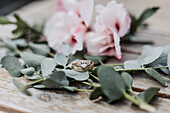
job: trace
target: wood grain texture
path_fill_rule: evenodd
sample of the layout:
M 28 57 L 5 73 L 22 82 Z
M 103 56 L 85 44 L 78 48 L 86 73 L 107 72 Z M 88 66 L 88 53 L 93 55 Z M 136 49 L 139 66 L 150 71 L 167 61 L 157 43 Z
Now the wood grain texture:
M 45 91 L 45 90 L 30 89 L 30 91 L 33 95 L 32 97 L 28 97 L 20 93 L 15 87 L 11 81 L 12 77 L 5 71 L 7 70 L 0 68 L 0 111 L 10 113 L 24 113 L 26 112 L 33 113 L 84 113 L 86 112 L 91 113 L 146 113 L 140 110 L 134 106 L 132 106 L 130 102 L 125 100 L 119 101 L 121 102 L 116 102 L 110 105 L 102 101 L 98 101 L 94 102 L 88 99 L 89 93 L 85 92 L 73 94 L 63 91 L 53 90 L 49 90 Z M 170 26 L 170 9 L 170 0 L 157 1 L 159 0 L 117 0 L 123 2 L 129 11 L 138 15 L 141 11 L 147 7 L 153 6 L 162 6 L 159 12 L 147 21 L 150 26 L 146 29 L 139 29 L 136 37 L 141 40 L 147 40 L 154 41 L 156 47 L 157 46 L 170 45 L 170 37 L 169 39 L 170 34 L 169 30 Z M 21 15 L 21 17 L 31 24 L 44 22 L 48 17 L 52 15 L 55 9 L 56 0 L 45 0 L 41 1 L 37 1 L 27 6 L 22 8 L 16 12 Z M 170 94 L 170 87 L 165 88 L 158 83 L 150 77 L 144 73 L 133 73 L 134 82 L 133 86 L 145 89 L 151 86 L 156 86 L 161 87 L 161 93 L 165 93 Z M 118 64 L 123 62 L 127 60 L 136 59 L 139 55 L 134 52 L 138 53 L 141 51 L 142 47 L 141 45 L 134 44 L 132 45 L 124 45 L 122 48 L 126 50 L 123 54 L 124 57 L 122 61 L 119 61 L 113 58 L 109 59 L 107 63 L 110 64 Z M 170 100 L 163 98 L 155 98 L 152 104 L 157 107 L 157 113 L 166 113 L 170 112 L 169 103 L 170 105 Z M 0 26 L 0 37 L 5 38 L 11 38 L 12 34 L 9 32 L 16 26 Z M 97 3 L 109 1 L 110 0 L 96 0 L 95 2 Z M 12 13 L 8 17 L 13 20 Z M 5 51 L 0 49 L 0 53 Z M 135 53 L 129 53 L 129 51 L 132 51 Z M 27 80 L 20 79 L 24 82 Z

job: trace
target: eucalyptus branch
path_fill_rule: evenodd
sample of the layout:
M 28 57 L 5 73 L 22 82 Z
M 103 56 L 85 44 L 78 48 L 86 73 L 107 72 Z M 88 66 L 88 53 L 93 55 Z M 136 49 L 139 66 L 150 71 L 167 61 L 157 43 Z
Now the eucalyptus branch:
M 143 71 L 149 69 L 155 69 L 168 68 L 168 66 L 163 66 L 159 67 L 155 67 L 143 68 L 130 69 L 116 69 L 115 67 L 115 71 Z
M 99 81 L 99 78 L 94 75 L 90 73 L 88 74 L 91 76 L 98 81 Z

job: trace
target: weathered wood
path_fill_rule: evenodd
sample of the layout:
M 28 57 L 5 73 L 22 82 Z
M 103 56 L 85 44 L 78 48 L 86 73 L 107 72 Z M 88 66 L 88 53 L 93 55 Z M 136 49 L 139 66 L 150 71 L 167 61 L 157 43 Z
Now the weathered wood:
M 141 113 L 145 112 L 140 110 L 134 106 L 133 107 L 129 101 L 114 102 L 112 106 L 102 101 L 93 102 L 88 99 L 89 93 L 85 92 L 74 94 L 69 93 L 64 91 L 52 90 L 45 91 L 45 90 L 30 89 L 33 95 L 32 97 L 28 97 L 20 93 L 15 87 L 12 82 L 11 83 L 12 78 L 4 69 L 0 69 L 0 99 L 1 97 L 0 106 L 0 111 L 12 113 L 27 112 L 35 113 L 36 112 L 45 113 L 47 112 L 54 113 L 58 112 L 63 113 L 82 113 L 86 112 L 93 113 L 105 113 L 103 112 L 112 113 L 114 112 L 119 113 L 125 112 L 130 113 Z M 150 25 L 147 29 L 139 29 L 137 36 L 136 34 L 137 39 L 154 41 L 155 46 L 159 46 L 168 45 L 170 42 L 170 34 L 169 30 L 170 26 L 169 20 L 170 20 L 169 12 L 170 14 L 169 7 L 170 1 L 166 0 L 162 1 L 163 2 L 152 0 L 117 0 L 124 3 L 128 10 L 138 15 L 141 11 L 147 7 L 153 6 L 153 4 L 156 6 L 161 6 L 161 10 L 155 15 L 146 22 Z M 56 0 L 46 0 L 42 1 L 38 1 L 31 4 L 15 12 L 20 14 L 23 18 L 31 24 L 35 23 L 35 22 L 39 23 L 43 22 L 47 18 L 52 15 L 55 9 Z M 163 87 L 149 76 L 143 73 L 133 73 L 134 82 L 133 86 L 141 88 L 141 89 L 145 89 L 151 86 L 156 86 L 161 87 L 160 93 L 165 93 L 170 94 L 170 87 Z M 109 59 L 108 64 L 118 64 L 122 63 L 127 60 L 136 59 L 139 55 L 134 52 L 139 53 L 141 51 L 142 45 L 133 44 L 131 45 L 124 45 L 122 48 L 126 50 L 123 54 L 124 57 L 122 61 L 119 61 L 113 58 Z M 169 103 L 170 105 L 170 100 L 162 98 L 155 98 L 153 104 L 157 109 L 157 113 L 165 113 L 170 112 Z M 10 32 L 15 26 L 0 26 L 0 37 L 5 38 L 13 37 Z M 109 0 L 96 0 L 96 2 L 105 2 Z M 134 53 L 128 53 L 129 51 L 133 51 Z M 13 19 L 11 14 L 9 18 Z

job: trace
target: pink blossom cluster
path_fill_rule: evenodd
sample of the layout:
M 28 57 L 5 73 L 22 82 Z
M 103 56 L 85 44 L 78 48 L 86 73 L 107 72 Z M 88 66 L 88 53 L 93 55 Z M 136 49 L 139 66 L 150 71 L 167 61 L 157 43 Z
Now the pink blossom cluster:
M 131 19 L 127 11 L 124 7 L 123 4 L 118 3 L 114 0 L 110 1 L 106 6 L 99 4 L 95 6 L 96 11 L 98 14 L 96 17 L 96 22 L 92 25 L 91 20 L 93 16 L 94 4 L 94 0 L 59 0 L 57 4 L 56 12 L 55 13 L 47 22 L 45 26 L 44 33 L 47 39 L 47 41 L 50 47 L 54 49 L 58 53 L 62 53 L 61 49 L 63 42 L 65 42 L 69 44 L 71 48 L 71 53 L 74 54 L 78 51 L 79 51 L 83 50 L 83 46 L 87 48 L 87 52 L 89 55 L 93 55 L 102 56 L 100 55 L 114 56 L 118 59 L 122 59 L 122 56 L 120 44 L 120 37 L 123 37 L 128 31 L 130 27 L 131 21 Z

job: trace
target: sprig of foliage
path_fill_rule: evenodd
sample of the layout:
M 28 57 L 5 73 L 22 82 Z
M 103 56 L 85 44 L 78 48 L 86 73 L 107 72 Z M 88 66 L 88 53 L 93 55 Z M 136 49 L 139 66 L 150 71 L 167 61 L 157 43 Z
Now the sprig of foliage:
M 106 102 L 111 103 L 119 100 L 123 98 L 127 99 L 136 105 L 141 109 L 146 110 L 151 112 L 156 111 L 154 107 L 148 104 L 151 100 L 157 93 L 159 90 L 159 88 L 150 88 L 138 95 L 132 90 L 132 86 L 133 80 L 129 72 L 132 71 L 136 71 L 141 70 L 145 71 L 164 86 L 167 86 L 167 84 L 163 77 L 155 70 L 164 68 L 168 69 L 167 64 L 165 67 L 165 60 L 161 60 L 164 58 L 168 59 L 168 55 L 170 52 L 170 46 L 162 47 L 155 47 L 145 46 L 141 55 L 137 60 L 133 60 L 127 61 L 123 64 L 115 65 L 113 66 L 102 64 L 91 71 L 79 72 L 72 70 L 71 66 L 72 62 L 77 61 L 78 56 L 72 56 L 68 50 L 70 50 L 69 44 L 64 43 L 62 49 L 63 53 L 53 55 L 50 57 L 48 56 L 49 51 L 39 51 L 42 49 L 41 46 L 35 44 L 31 49 L 34 53 L 27 52 L 23 52 L 18 49 L 18 45 L 12 42 L 11 42 L 13 46 L 8 47 L 9 49 L 14 51 L 19 54 L 24 61 L 23 65 L 20 64 L 18 59 L 14 56 L 6 56 L 2 58 L 1 62 L 3 66 L 12 76 L 17 77 L 24 75 L 24 77 L 32 81 L 26 84 L 21 84 L 18 80 L 14 79 L 13 82 L 16 87 L 23 93 L 31 97 L 31 93 L 27 90 L 31 87 L 41 89 L 64 89 L 71 92 L 80 91 L 91 91 L 90 99 L 93 100 L 102 97 Z M 86 89 L 78 89 L 77 84 L 84 84 L 88 86 Z M 155 62 L 159 62 L 162 66 L 155 67 Z M 101 57 L 92 57 L 97 59 L 101 62 Z M 121 66 L 121 69 L 117 67 L 117 66 Z M 45 47 L 44 44 L 42 47 Z M 93 82 L 100 82 L 96 83 Z
M 12 31 L 12 32 L 16 38 L 23 38 L 27 40 L 28 42 L 31 41 L 35 42 L 39 40 L 42 36 L 42 32 L 39 32 L 41 31 L 35 28 L 38 28 L 34 26 L 32 27 L 25 21 L 22 19 L 21 18 L 18 14 L 14 14 L 14 18 L 17 20 L 15 22 L 11 21 L 7 18 L 3 16 L 0 16 L 0 24 L 3 25 L 10 25 L 8 24 L 16 25 L 16 29 Z
M 144 25 L 145 21 L 150 17 L 156 13 L 160 8 L 158 7 L 153 7 L 145 9 L 142 13 L 138 18 L 132 14 L 130 14 L 131 20 L 131 24 L 129 32 L 127 33 L 121 41 L 124 42 L 130 43 L 134 43 L 137 44 L 135 43 L 144 44 L 153 44 L 153 42 L 141 41 L 135 41 L 130 38 L 133 37 L 136 33 L 139 27 L 143 25 Z

